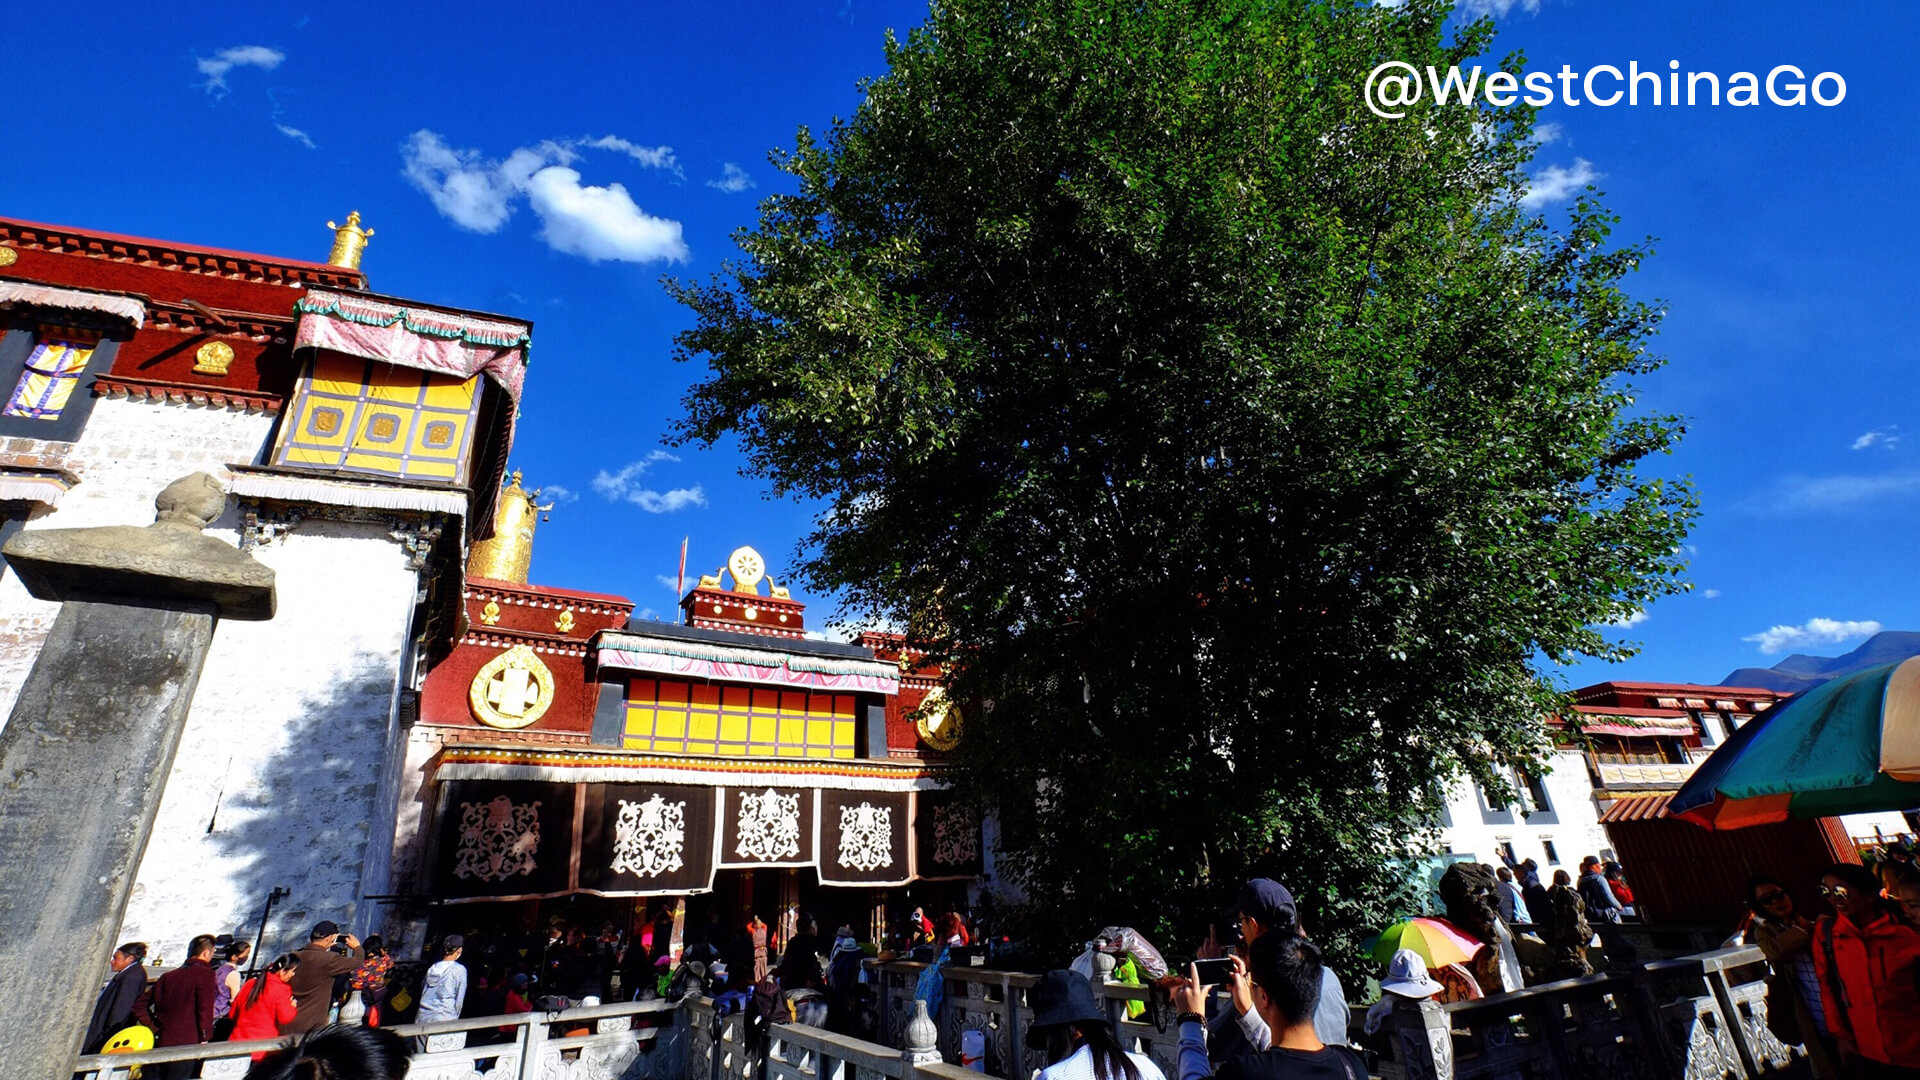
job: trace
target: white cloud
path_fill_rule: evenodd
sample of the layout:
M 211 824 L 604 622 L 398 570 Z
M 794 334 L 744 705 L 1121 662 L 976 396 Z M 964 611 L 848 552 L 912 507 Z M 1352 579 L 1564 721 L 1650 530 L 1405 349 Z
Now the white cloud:
M 565 505 L 574 503 L 579 501 L 580 495 L 571 489 L 561 485 L 548 484 L 541 487 L 540 492 L 542 496 L 551 500 L 556 505 Z
M 1743 637 L 1742 641 L 1755 642 L 1763 654 L 1772 655 L 1787 649 L 1840 642 L 1879 633 L 1883 624 L 1870 620 L 1836 620 L 1824 618 L 1813 618 L 1801 626 L 1777 625 L 1763 632 Z
M 1789 512 L 1829 512 L 1847 509 L 1863 504 L 1904 498 L 1920 492 L 1920 471 L 1906 471 L 1867 476 L 1845 474 L 1820 477 L 1791 476 L 1781 482 L 1772 509 Z
M 720 179 L 707 181 L 705 185 L 730 194 L 738 193 L 756 186 L 748 174 L 735 163 L 728 162 L 723 165 L 723 173 Z
M 581 173 L 564 166 L 550 166 L 532 174 L 525 188 L 531 206 L 544 222 L 540 236 L 555 251 L 582 256 L 590 261 L 621 261 L 642 263 L 660 260 L 685 261 L 690 257 L 680 222 L 653 216 L 642 211 L 619 182 L 603 187 L 581 184 Z
M 684 171 L 671 147 L 664 145 L 653 147 L 642 146 L 613 134 L 583 141 L 579 145 L 591 148 L 609 150 L 623 153 L 644 167 L 665 169 L 684 180 Z
M 1626 615 L 1609 621 L 1603 625 L 1616 628 L 1630 628 L 1646 622 L 1651 616 L 1643 609 L 1638 609 Z
M 497 164 L 483 161 L 477 151 L 450 149 L 436 133 L 425 129 L 415 132 L 402 147 L 405 177 L 430 198 L 437 210 L 460 227 L 480 233 L 494 233 L 504 224 L 510 213 L 509 201 L 514 194 Z
M 1720 589 L 1705 589 L 1702 593 L 1703 598 L 1710 600 L 1719 598 L 1723 593 Z
M 708 504 L 701 485 L 662 491 L 640 486 L 639 481 L 653 464 L 663 461 L 677 462 L 679 458 L 664 450 L 655 450 L 643 459 L 630 463 L 617 472 L 600 471 L 591 482 L 593 489 L 608 500 L 629 502 L 650 513 L 671 513 L 691 506 L 704 507 Z
M 309 135 L 303 131 L 285 124 L 276 123 L 276 128 L 284 135 L 304 145 L 309 149 L 316 149 L 315 144 Z
M 644 607 L 637 613 L 636 618 L 643 620 L 652 621 L 659 619 L 659 614 L 653 607 Z
M 636 489 L 626 494 L 625 499 L 647 512 L 657 514 L 675 512 L 690 506 L 704 507 L 708 504 L 701 485 L 690 488 L 677 488 L 662 492 L 649 489 Z
M 1850 449 L 1857 451 L 1865 449 L 1878 444 L 1888 450 L 1896 449 L 1900 441 L 1897 425 L 1892 425 L 1886 428 L 1871 430 L 1857 437 L 1851 444 Z
M 228 92 L 226 77 L 235 67 L 253 67 L 269 71 L 278 67 L 285 60 L 285 54 L 276 49 L 257 45 L 246 45 L 222 49 L 212 57 L 196 58 L 197 69 L 207 80 L 201 85 L 208 93 L 221 98 Z
M 602 469 L 590 483 L 596 492 L 611 500 L 623 498 L 635 485 L 636 481 L 655 464 L 663 461 L 678 462 L 679 458 L 666 450 L 656 449 L 643 458 L 628 464 L 616 473 L 610 473 Z
M 1556 165 L 1548 166 L 1534 176 L 1527 191 L 1521 198 L 1521 205 L 1532 207 L 1561 202 L 1600 178 L 1602 174 L 1598 173 L 1587 159 L 1577 157 L 1572 168 Z
M 516 150 L 500 163 L 486 159 L 477 151 L 451 148 L 436 133 L 424 129 L 413 134 L 402 148 L 403 174 L 432 201 L 437 210 L 461 227 L 488 235 L 499 230 L 511 215 L 515 201 L 523 197 L 542 221 L 540 238 L 556 251 L 581 256 L 595 262 L 611 260 L 642 263 L 659 260 L 684 261 L 689 257 L 680 222 L 645 214 L 618 182 L 604 187 L 583 184 L 580 172 L 568 166 L 579 159 L 571 144 L 549 141 Z
M 1506 17 L 1513 9 L 1518 8 L 1530 14 L 1537 14 L 1541 7 L 1541 0 L 1460 0 L 1457 4 L 1458 9 L 1474 17 L 1489 15 L 1497 17 Z
M 1563 136 L 1563 128 L 1561 124 L 1555 123 L 1542 123 L 1535 126 L 1531 134 L 1531 142 L 1536 145 L 1544 146 L 1559 141 Z
M 679 596 L 681 591 L 681 584 L 676 577 L 664 574 L 656 574 L 656 581 L 665 589 Z

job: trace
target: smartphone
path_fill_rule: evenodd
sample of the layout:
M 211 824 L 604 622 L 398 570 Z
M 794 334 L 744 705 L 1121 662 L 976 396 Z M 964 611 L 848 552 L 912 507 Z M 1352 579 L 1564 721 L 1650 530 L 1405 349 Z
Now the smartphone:
M 1229 957 L 1220 959 L 1203 959 L 1195 962 L 1200 985 L 1205 986 L 1223 985 L 1229 982 L 1233 972 L 1233 962 Z

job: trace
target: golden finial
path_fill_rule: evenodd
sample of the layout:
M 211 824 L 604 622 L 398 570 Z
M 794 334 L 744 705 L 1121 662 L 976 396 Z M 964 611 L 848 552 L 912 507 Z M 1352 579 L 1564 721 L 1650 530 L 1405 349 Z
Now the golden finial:
M 335 232 L 335 240 L 328 261 L 330 265 L 356 270 L 360 269 L 363 252 L 374 231 L 360 228 L 360 214 L 355 210 L 348 215 L 345 225 L 336 225 L 331 219 L 326 226 Z
M 468 570 L 469 576 L 527 584 L 536 524 L 553 508 L 553 503 L 539 504 L 539 489 L 530 493 L 524 488 L 522 472 L 515 470 L 510 473 L 510 484 L 500 491 L 496 504 L 493 536 L 474 543 L 469 554 Z

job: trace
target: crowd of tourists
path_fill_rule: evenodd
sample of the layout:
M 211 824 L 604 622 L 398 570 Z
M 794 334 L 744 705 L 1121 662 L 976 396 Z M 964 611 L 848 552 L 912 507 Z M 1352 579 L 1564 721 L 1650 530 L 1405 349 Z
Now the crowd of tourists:
M 363 1034 L 394 1024 L 557 1010 L 609 1000 L 707 993 L 720 1014 L 742 1011 L 754 1023 L 794 1021 L 873 1038 L 861 961 L 868 955 L 849 924 L 824 937 L 813 915 L 790 910 L 776 930 L 751 912 L 727 921 L 716 909 L 703 924 L 679 928 L 663 908 L 635 934 L 554 925 L 533 939 L 449 934 L 435 942 L 426 971 L 398 985 L 393 957 L 376 936 L 364 943 L 325 920 L 313 927 L 308 945 L 254 970 L 247 943 L 195 937 L 186 963 L 149 984 L 141 942 L 115 951 L 82 1048 L 96 1053 L 132 1029 L 145 1028 L 158 1048 L 304 1035 L 294 1050 L 255 1054 L 255 1076 L 283 1076 L 303 1054 L 348 1055 L 374 1062 L 359 1074 L 382 1080 L 381 1054 L 406 1054 L 405 1042 Z M 1465 1001 L 1636 962 L 1622 925 L 1637 908 L 1622 867 L 1589 856 L 1577 876 L 1557 870 L 1548 885 L 1530 861 L 1499 867 L 1457 863 L 1439 881 L 1445 915 L 1432 918 L 1468 945 L 1464 956 L 1435 964 L 1413 947 L 1394 950 L 1379 978 L 1382 997 L 1355 1026 L 1344 989 L 1303 926 L 1292 893 L 1271 878 L 1247 882 L 1229 914 L 1230 934 L 1210 937 L 1194 966 L 1155 978 L 1156 995 L 1178 1020 L 1177 1080 L 1270 1080 L 1365 1077 L 1372 1057 L 1388 1050 L 1396 1001 Z M 1920 1078 L 1920 867 L 1884 858 L 1876 868 L 1836 863 L 1817 882 L 1826 911 L 1804 915 L 1787 885 L 1767 876 L 1752 881 L 1749 912 L 1732 940 L 1758 945 L 1769 960 L 1768 1023 L 1784 1042 L 1805 1046 L 1815 1077 Z M 1169 1080 L 1149 1057 L 1124 1049 L 1084 970 L 1044 974 L 1030 991 L 1029 1045 L 1045 1064 L 1038 1080 Z M 958 961 L 981 935 L 977 922 L 954 910 L 933 917 L 918 907 L 896 924 L 886 944 L 895 954 L 931 961 L 922 992 L 940 993 L 940 966 Z M 148 1078 L 193 1076 L 190 1063 L 147 1066 Z M 469 1042 L 513 1039 L 512 1026 L 465 1033 Z
M 1735 939 L 1760 946 L 1775 972 L 1768 986 L 1768 1023 L 1784 1041 L 1805 1045 L 1815 1077 L 1920 1077 L 1920 867 L 1899 858 L 1882 858 L 1874 868 L 1846 863 L 1830 866 L 1818 880 L 1818 893 L 1831 913 L 1804 914 L 1788 885 L 1768 876 L 1755 877 L 1749 891 L 1750 911 Z

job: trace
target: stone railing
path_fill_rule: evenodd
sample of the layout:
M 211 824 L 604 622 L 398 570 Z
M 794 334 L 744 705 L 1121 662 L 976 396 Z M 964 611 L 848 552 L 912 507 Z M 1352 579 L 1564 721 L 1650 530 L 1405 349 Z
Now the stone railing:
M 981 1031 L 986 1074 L 1021 1080 L 1042 1064 L 1024 1045 L 1032 1014 L 1025 995 L 1037 980 L 1032 974 L 963 967 L 946 968 L 944 1002 L 935 1017 L 912 995 L 926 964 L 890 961 L 868 967 L 879 1026 L 877 1044 L 801 1024 L 773 1024 L 755 1045 L 741 1013 L 716 1017 L 712 1001 L 695 997 L 678 1006 L 658 1001 L 394 1027 L 399 1034 L 428 1036 L 428 1051 L 414 1056 L 408 1080 L 628 1080 L 980 1080 L 981 1073 L 958 1066 L 964 1031 Z M 1658 961 L 1633 970 L 1547 984 L 1478 1001 L 1450 1004 L 1399 1002 L 1373 1071 L 1384 1080 L 1501 1080 L 1530 1077 L 1603 1077 L 1607 1080 L 1753 1080 L 1794 1065 L 1801 1052 L 1781 1044 L 1767 1029 L 1763 958 L 1757 949 L 1746 947 Z M 77 1078 L 123 1080 L 135 1065 L 184 1060 L 204 1061 L 203 1078 L 241 1077 L 252 1051 L 280 1048 L 286 1039 L 82 1058 Z M 1094 989 L 1126 1047 L 1148 1054 L 1169 1078 L 1176 1077 L 1177 1031 L 1126 1018 L 1127 1003 L 1146 1000 L 1146 989 L 1109 983 Z M 470 1035 L 503 1029 L 511 1036 L 487 1045 L 467 1045 Z
M 665 1001 L 651 1001 L 595 1006 L 550 1013 L 540 1012 L 391 1027 L 398 1035 L 427 1037 L 427 1051 L 413 1055 L 408 1080 L 528 1080 L 564 1077 L 573 1080 L 615 1080 L 626 1075 L 663 1033 L 674 1033 L 677 1007 Z M 144 1052 L 80 1057 L 76 1080 L 129 1080 L 135 1067 L 166 1062 L 202 1061 L 200 1077 L 217 1080 L 243 1077 L 254 1052 L 282 1049 L 293 1040 L 282 1039 L 219 1043 Z M 664 1070 L 651 1073 L 662 1080 L 680 1080 L 684 1073 L 668 1076 Z M 478 1038 L 497 1040 L 470 1046 Z M 584 1030 L 585 1034 L 555 1034 Z
M 1760 1077 L 1791 1066 L 1801 1052 L 1781 1044 L 1767 1029 L 1763 958 L 1758 949 L 1746 947 L 1654 962 L 1628 973 L 1612 973 L 1542 985 L 1477 1001 L 1449 1004 L 1399 1002 L 1377 1073 L 1386 1080 L 1472 1080 L 1529 1076 L 1720 1080 Z
M 1032 974 L 950 965 L 944 968 L 945 995 L 939 1016 L 934 1017 L 938 1048 L 946 1060 L 959 1061 L 963 1031 L 980 1030 L 985 1036 L 985 1071 L 995 1076 L 1026 1078 L 1046 1063 L 1026 1047 L 1025 1038 L 1032 1014 L 1025 995 L 1038 979 Z M 1128 1018 L 1129 1003 L 1147 1003 L 1147 988 L 1096 981 L 1095 995 L 1125 1047 L 1148 1055 L 1168 1078 L 1176 1074 L 1178 1031 L 1171 1023 L 1163 1033 L 1153 1023 Z M 902 1046 L 904 1028 L 912 1013 L 915 990 L 927 963 L 895 961 L 869 964 L 870 977 L 877 985 L 878 1038 Z

